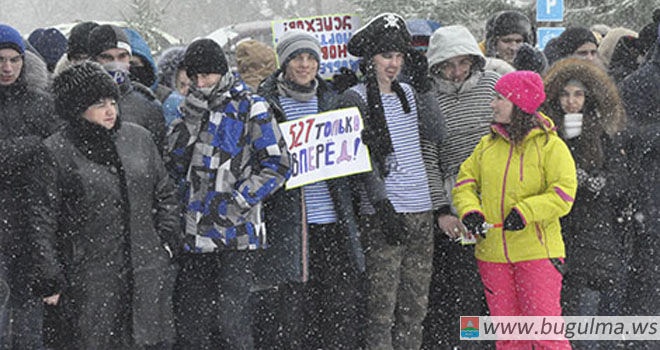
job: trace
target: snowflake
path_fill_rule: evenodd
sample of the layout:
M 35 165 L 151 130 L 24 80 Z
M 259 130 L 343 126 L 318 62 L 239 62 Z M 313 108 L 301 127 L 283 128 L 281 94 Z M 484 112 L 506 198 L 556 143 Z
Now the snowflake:
M 386 19 L 385 28 L 394 27 L 397 29 L 401 29 L 400 28 L 397 17 L 393 14 L 389 14 L 384 17 L 385 21 Z

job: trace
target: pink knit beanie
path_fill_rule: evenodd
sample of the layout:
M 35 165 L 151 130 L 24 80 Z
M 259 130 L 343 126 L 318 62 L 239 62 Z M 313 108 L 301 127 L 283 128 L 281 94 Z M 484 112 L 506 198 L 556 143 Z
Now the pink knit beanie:
M 523 111 L 530 114 L 534 114 L 538 108 L 545 100 L 546 96 L 544 91 L 544 87 L 542 79 L 537 73 L 530 71 L 516 71 L 505 74 L 498 80 L 494 88 L 498 92 L 518 107 Z

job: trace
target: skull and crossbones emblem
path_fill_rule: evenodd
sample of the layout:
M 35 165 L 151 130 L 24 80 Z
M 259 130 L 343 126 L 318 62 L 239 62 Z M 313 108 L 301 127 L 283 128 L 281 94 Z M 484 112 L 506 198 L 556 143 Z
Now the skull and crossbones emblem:
M 389 14 L 384 17 L 384 18 L 386 22 L 385 24 L 385 28 L 394 27 L 398 29 L 400 29 L 400 28 L 397 17 L 393 14 Z

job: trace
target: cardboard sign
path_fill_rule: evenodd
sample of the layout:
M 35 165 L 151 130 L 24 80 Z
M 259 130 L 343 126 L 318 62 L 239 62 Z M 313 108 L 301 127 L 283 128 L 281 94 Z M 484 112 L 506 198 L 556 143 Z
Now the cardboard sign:
M 319 73 L 324 79 L 328 79 L 339 72 L 340 67 L 347 67 L 355 72 L 358 68 L 359 58 L 353 56 L 348 53 L 347 44 L 354 32 L 358 30 L 362 25 L 360 16 L 353 14 L 339 14 L 337 15 L 330 15 L 272 21 L 273 42 L 275 48 L 283 35 L 290 30 L 303 30 L 313 35 L 319 40 L 321 47 L 321 62 L 319 66 Z
M 278 124 L 287 145 L 288 150 L 291 155 L 291 166 L 292 174 L 286 185 L 287 190 L 320 181 L 335 178 L 371 171 L 371 164 L 367 147 L 362 143 L 361 132 L 364 126 L 358 108 L 352 107 L 308 116 Z

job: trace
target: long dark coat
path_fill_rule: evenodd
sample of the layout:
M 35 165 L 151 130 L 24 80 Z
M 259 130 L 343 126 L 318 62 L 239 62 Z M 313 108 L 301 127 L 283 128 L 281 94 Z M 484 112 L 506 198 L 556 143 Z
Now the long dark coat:
M 560 135 L 564 137 L 564 114 L 559 101 L 563 89 L 569 80 L 576 79 L 585 85 L 587 96 L 583 110 L 583 128 L 580 136 L 565 140 L 576 161 L 576 166 L 588 172 L 591 177 L 599 176 L 606 179 L 605 186 L 598 192 L 591 191 L 585 181 L 580 183 L 571 212 L 561 220 L 563 235 L 566 246 L 568 272 L 565 284 L 583 286 L 602 291 L 622 288 L 632 237 L 632 228 L 630 217 L 633 198 L 628 177 L 630 171 L 625 152 L 625 140 L 628 132 L 622 133 L 625 123 L 623 105 L 613 81 L 606 73 L 589 61 L 575 58 L 568 58 L 555 63 L 545 75 L 546 100 L 542 108 L 558 127 Z M 602 156 L 599 161 L 594 150 L 602 149 Z M 568 298 L 578 299 L 580 295 L 572 295 Z
M 63 347 L 69 349 L 121 349 L 161 342 L 171 342 L 174 336 L 172 298 L 175 270 L 165 246 L 178 247 L 181 238 L 175 189 L 167 174 L 158 151 L 147 130 L 133 123 L 123 123 L 113 138 L 121 168 L 96 162 L 85 156 L 76 140 L 76 130 L 70 127 L 48 138 L 45 143 L 53 161 L 46 161 L 41 171 L 33 176 L 35 193 L 41 202 L 33 208 L 32 222 L 41 282 L 39 289 L 43 296 L 61 292 L 60 306 L 65 320 L 61 332 L 73 332 L 63 338 L 72 342 Z
M 270 247 L 265 253 L 261 255 L 257 264 L 257 282 L 263 284 L 276 284 L 288 281 L 306 281 L 308 277 L 306 267 L 309 262 L 308 249 L 304 237 L 307 224 L 303 222 L 302 208 L 301 204 L 303 199 L 300 189 L 286 190 L 282 188 L 265 201 L 264 206 L 267 229 L 271 232 L 270 239 Z M 338 178 L 327 181 L 328 186 L 342 230 L 346 235 L 340 238 L 339 242 L 344 242 L 348 255 L 351 259 L 350 264 L 356 271 L 364 272 L 364 257 L 359 238 L 357 219 L 355 215 L 347 178 Z M 259 86 L 258 94 L 266 99 L 271 107 L 278 122 L 283 122 L 287 119 L 279 101 L 279 93 L 277 87 L 277 78 L 282 70 L 278 70 L 265 79 Z M 319 78 L 317 92 L 319 112 L 329 111 L 336 107 L 336 95 L 330 88 L 326 82 Z
M 42 146 L 40 141 L 52 134 L 57 125 L 56 120 L 53 116 L 53 102 L 51 96 L 34 86 L 45 83 L 46 76 L 40 77 L 44 82 L 31 81 L 28 76 L 35 78 L 37 74 L 27 74 L 34 68 L 26 62 L 23 67 L 23 72 L 16 82 L 8 86 L 0 86 L 0 162 L 2 166 L 0 170 L 0 233 L 0 249 L 9 254 L 20 255 L 20 251 L 24 248 L 22 243 L 26 228 L 24 216 L 28 201 L 26 189 L 27 183 L 25 174 L 29 173 L 33 162 L 33 156 Z

